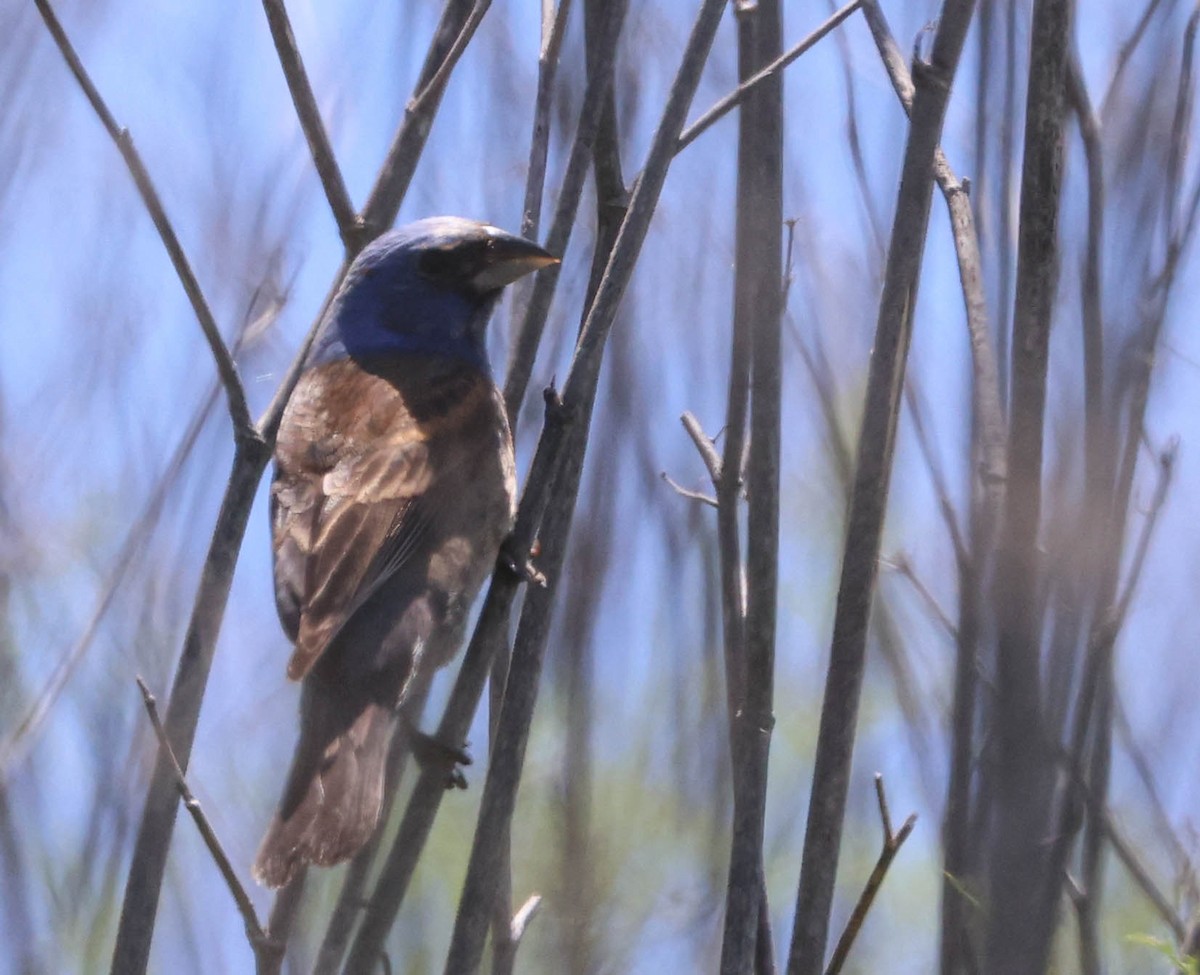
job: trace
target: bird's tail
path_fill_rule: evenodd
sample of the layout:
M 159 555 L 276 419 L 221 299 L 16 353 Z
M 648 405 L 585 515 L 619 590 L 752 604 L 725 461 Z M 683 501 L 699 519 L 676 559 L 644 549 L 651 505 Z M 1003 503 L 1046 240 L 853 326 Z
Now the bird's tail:
M 385 763 L 394 716 L 392 710 L 372 702 L 347 714 L 347 700 L 339 695 L 324 693 L 306 682 L 301 709 L 301 734 L 281 802 L 262 842 L 252 871 L 257 882 L 273 889 L 286 885 L 304 864 L 331 865 L 351 858 L 366 842 L 376 827 L 382 803 Z

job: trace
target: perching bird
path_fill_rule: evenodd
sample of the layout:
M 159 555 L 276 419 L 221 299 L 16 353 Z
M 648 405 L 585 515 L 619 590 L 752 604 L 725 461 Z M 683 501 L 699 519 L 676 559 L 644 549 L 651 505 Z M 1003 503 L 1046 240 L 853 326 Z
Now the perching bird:
M 502 398 L 492 381 L 486 350 L 486 325 L 503 286 L 557 260 L 542 248 L 490 226 L 452 216 L 418 221 L 379 237 L 356 258 L 317 335 L 278 432 L 271 503 L 277 609 L 294 649 L 287 673 L 302 682 L 300 736 L 280 804 L 258 853 L 253 874 L 266 887 L 282 887 L 303 864 L 330 865 L 349 858 L 368 840 L 380 814 L 387 746 L 398 710 L 458 650 L 469 605 L 492 568 L 515 513 L 515 475 L 512 443 Z

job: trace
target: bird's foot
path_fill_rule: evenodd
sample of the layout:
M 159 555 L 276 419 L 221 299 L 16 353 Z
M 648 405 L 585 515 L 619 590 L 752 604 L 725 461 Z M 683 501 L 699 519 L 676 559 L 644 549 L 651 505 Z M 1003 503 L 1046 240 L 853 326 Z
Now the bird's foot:
M 460 766 L 471 765 L 473 760 L 464 748 L 454 747 L 430 735 L 423 733 L 410 723 L 406 722 L 406 730 L 412 755 L 423 771 L 430 770 L 445 771 L 445 788 L 466 790 L 468 783 Z
M 502 543 L 499 555 L 500 564 L 520 580 L 545 588 L 548 584 L 545 575 L 538 570 L 532 560 L 540 554 L 540 543 L 535 540 L 531 549 L 527 556 L 523 553 L 518 552 L 511 535 Z

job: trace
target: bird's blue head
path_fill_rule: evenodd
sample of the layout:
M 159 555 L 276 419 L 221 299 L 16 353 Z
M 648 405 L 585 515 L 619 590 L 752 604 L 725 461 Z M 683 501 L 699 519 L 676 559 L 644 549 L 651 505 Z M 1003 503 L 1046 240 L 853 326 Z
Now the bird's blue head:
M 489 372 L 486 348 L 486 325 L 503 286 L 558 260 L 535 244 L 486 224 L 456 217 L 431 217 L 414 222 L 380 236 L 362 251 L 352 265 L 322 325 L 308 358 L 310 367 L 345 357 L 357 358 L 405 353 L 438 355 L 470 363 L 485 373 Z

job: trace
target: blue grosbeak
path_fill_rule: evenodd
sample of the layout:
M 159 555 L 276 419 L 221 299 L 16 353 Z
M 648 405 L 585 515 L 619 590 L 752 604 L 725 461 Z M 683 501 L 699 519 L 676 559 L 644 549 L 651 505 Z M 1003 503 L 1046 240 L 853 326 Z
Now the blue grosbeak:
M 413 223 L 378 238 L 355 259 L 313 345 L 279 429 L 271 497 L 276 602 L 283 627 L 295 645 L 287 676 L 302 681 L 300 735 L 282 798 L 254 865 L 255 878 L 271 888 L 285 885 L 303 864 L 330 865 L 351 857 L 373 833 L 380 812 L 388 743 L 398 709 L 459 649 L 467 610 L 494 563 L 515 514 L 515 474 L 511 437 L 501 396 L 491 378 L 486 349 L 486 325 L 503 286 L 557 260 L 538 246 L 487 225 L 454 217 L 435 217 Z

